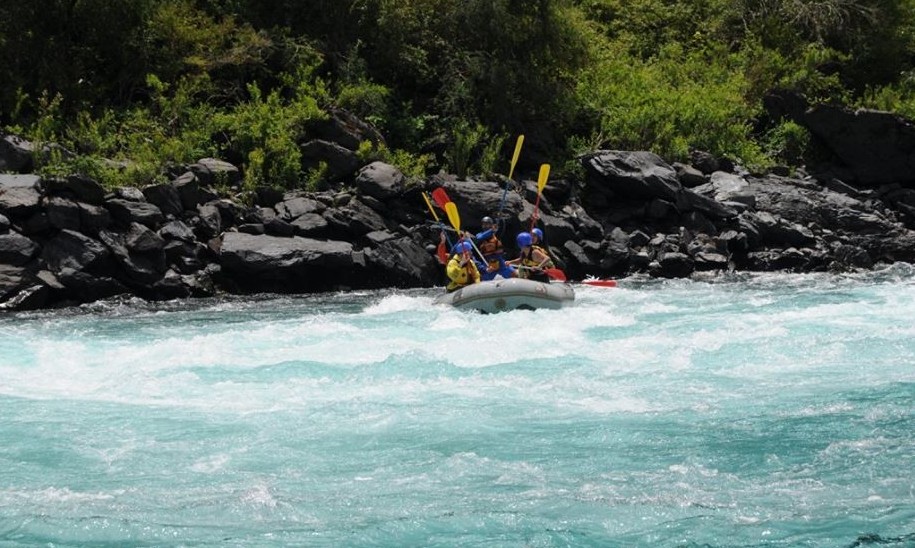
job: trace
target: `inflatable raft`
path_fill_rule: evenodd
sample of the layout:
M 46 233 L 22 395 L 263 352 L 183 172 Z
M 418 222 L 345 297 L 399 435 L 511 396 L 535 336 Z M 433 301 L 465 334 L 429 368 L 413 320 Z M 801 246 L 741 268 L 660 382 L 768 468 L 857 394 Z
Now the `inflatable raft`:
M 542 308 L 557 309 L 574 302 L 574 291 L 568 283 L 547 283 L 518 278 L 510 278 L 477 283 L 440 296 L 434 300 L 435 304 L 448 304 L 460 309 L 471 310 L 478 310 L 485 313 L 493 313 L 520 309 L 533 310 Z

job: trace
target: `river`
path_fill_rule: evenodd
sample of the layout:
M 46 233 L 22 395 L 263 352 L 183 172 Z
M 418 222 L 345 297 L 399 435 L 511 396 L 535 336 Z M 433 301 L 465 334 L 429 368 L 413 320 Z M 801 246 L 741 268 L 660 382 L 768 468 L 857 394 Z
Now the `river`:
M 68 309 L 0 315 L 0 545 L 367 546 L 915 546 L 915 268 L 899 265 L 873 273 L 732 275 L 701 281 L 622 280 L 618 289 L 578 287 L 576 305 L 557 311 L 519 311 L 487 316 L 431 305 L 436 290 L 357 292 L 301 296 L 238 297 L 178 302 L 112 301 Z

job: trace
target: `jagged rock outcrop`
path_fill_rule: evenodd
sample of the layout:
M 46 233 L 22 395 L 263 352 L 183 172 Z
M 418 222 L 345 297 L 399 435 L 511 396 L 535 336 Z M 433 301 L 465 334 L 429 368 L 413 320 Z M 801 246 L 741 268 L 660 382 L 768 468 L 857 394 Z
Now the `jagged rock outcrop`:
M 423 181 L 408 180 L 397 168 L 379 161 L 359 166 L 352 147 L 332 142 L 314 149 L 341 152 L 343 182 L 312 192 L 262 188 L 253 193 L 239 191 L 238 200 L 218 196 L 211 184 L 223 189 L 239 187 L 241 171 L 224 160 L 208 159 L 169 170 L 172 180 L 142 189 L 125 187 L 107 191 L 88 177 L 43 178 L 32 173 L 0 173 L 0 309 L 24 309 L 66 305 L 127 294 L 153 300 L 212 295 L 217 292 L 298 292 L 381 287 L 421 287 L 443 284 L 443 271 L 434 254 L 442 234 L 452 241 L 457 236 L 445 212 L 436 208 L 437 222 L 433 221 L 422 194 L 441 186 L 457 206 L 461 231 L 474 233 L 487 214 L 502 221 L 499 233 L 509 254 L 515 254 L 515 235 L 532 227 L 538 195 L 536 182 L 520 176 L 517 181 L 462 181 L 440 174 Z M 846 164 L 823 175 L 750 174 L 725 160 L 694 150 L 690 164 L 670 164 L 650 152 L 598 150 L 579 157 L 586 177 L 581 181 L 551 178 L 540 196 L 535 222 L 545 233 L 550 253 L 571 279 L 639 273 L 660 277 L 679 277 L 720 270 L 850 270 L 897 261 L 915 262 L 915 188 L 910 188 L 908 122 L 870 114 L 817 113 L 805 108 L 791 111 L 816 127 L 875 127 L 896 137 L 880 142 L 882 158 L 895 158 L 884 171 L 842 148 L 868 132 L 842 128 L 833 148 Z M 8 137 L 0 148 L 1 161 L 27 169 L 16 157 L 27 145 Z M 367 133 L 338 119 L 325 128 L 327 136 L 352 129 L 357 137 Z

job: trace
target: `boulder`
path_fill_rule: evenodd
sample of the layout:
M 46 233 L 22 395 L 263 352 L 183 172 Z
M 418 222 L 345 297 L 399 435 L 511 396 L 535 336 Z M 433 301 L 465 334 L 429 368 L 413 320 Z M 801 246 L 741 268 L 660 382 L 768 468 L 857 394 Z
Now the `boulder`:
M 678 178 L 682 186 L 689 188 L 700 186 L 708 182 L 707 176 L 699 170 L 692 166 L 676 162 L 671 165 L 675 169 Z
M 600 150 L 582 156 L 580 160 L 585 170 L 588 185 L 601 189 L 612 196 L 618 196 L 626 198 L 636 198 L 648 200 L 658 198 L 674 202 L 678 194 L 683 188 L 678 179 L 676 171 L 656 154 L 645 151 L 626 151 Z
M 221 160 L 213 158 L 203 158 L 196 163 L 189 166 L 191 171 L 204 186 L 208 186 L 218 184 L 234 187 L 240 184 L 242 179 L 241 173 L 239 169 L 231 163 Z
M 680 252 L 673 252 L 669 251 L 660 253 L 658 257 L 658 269 L 652 272 L 653 276 L 668 278 L 679 278 L 688 277 L 695 269 L 695 264 L 692 258 L 685 254 Z
M 898 183 L 910 188 L 915 188 L 915 123 L 892 113 L 862 109 L 854 110 L 837 106 L 824 104 L 814 106 L 803 113 L 798 121 L 808 129 L 814 137 L 833 153 L 834 167 L 830 170 L 849 174 L 850 181 L 860 186 L 875 187 L 885 184 Z
M 322 162 L 326 167 L 322 177 L 328 181 L 337 181 L 351 177 L 361 167 L 361 161 L 356 153 L 333 142 L 316 139 L 305 143 L 300 146 L 303 164 L 307 168 L 315 168 Z
M 145 196 L 141 190 L 135 187 L 117 187 L 114 192 L 114 197 L 116 198 L 134 202 L 147 202 Z
M 268 219 L 264 222 L 265 232 L 270 235 L 284 237 L 288 237 L 294 235 L 297 229 L 289 223 L 277 217 Z
M 438 279 L 441 268 L 429 253 L 421 246 L 408 237 L 396 238 L 392 237 L 377 243 L 377 247 L 365 249 L 365 260 L 367 267 L 365 275 L 357 284 L 363 287 L 412 287 L 433 285 Z
M 131 223 L 136 222 L 145 225 L 151 228 L 157 228 L 165 219 L 160 209 L 152 203 L 133 201 L 120 198 L 109 199 L 105 204 L 114 219 L 123 225 L 128 227 Z
M 48 286 L 38 283 L 23 288 L 6 298 L 4 302 L 0 303 L 0 310 L 17 310 L 22 311 L 39 309 L 45 306 L 50 299 L 52 291 Z
M 65 269 L 77 271 L 82 271 L 96 266 L 109 256 L 109 250 L 103 243 L 77 232 L 70 230 L 62 230 L 53 238 L 47 242 L 42 250 L 41 258 L 53 273 L 58 274 Z
M 291 221 L 305 214 L 314 213 L 319 213 L 326 208 L 319 202 L 313 199 L 301 196 L 292 196 L 276 204 L 274 208 L 277 214 L 284 220 Z
M 352 199 L 345 207 L 328 209 L 322 215 L 328 224 L 328 229 L 332 235 L 345 239 L 362 236 L 372 231 L 385 230 L 387 226 L 384 219 L 380 215 L 357 199 Z
M 166 270 L 166 262 L 164 250 L 160 249 L 144 252 L 132 250 L 128 246 L 128 240 L 132 237 L 131 233 L 119 233 L 107 231 L 102 231 L 98 236 L 111 251 L 116 261 L 126 276 L 117 276 L 132 285 L 148 286 L 160 279 Z M 149 229 L 138 224 L 136 226 Z
M 192 223 L 195 233 L 200 240 L 204 241 L 217 237 L 222 231 L 222 217 L 219 210 L 214 202 L 209 202 L 197 207 L 198 215 Z
M 0 264 L 6 265 L 19 266 L 27 264 L 39 251 L 39 246 L 29 238 L 15 232 L 11 232 L 6 234 L 0 235 Z
M 193 231 L 182 221 L 174 220 L 176 221 L 170 221 L 162 226 L 157 233 L 164 239 L 169 240 L 177 240 L 191 243 L 195 242 L 195 237 Z
M 36 175 L 20 175 L 0 174 L 0 213 L 13 218 L 25 218 L 35 213 L 39 210 L 41 198 L 40 187 L 42 179 Z
M 125 238 L 125 245 L 129 250 L 143 253 L 162 250 L 165 242 L 158 234 L 147 227 L 138 223 L 131 223 Z
M 29 283 L 28 274 L 25 268 L 10 265 L 0 262 L 0 303 L 9 296 L 14 294 L 26 284 Z
M 169 216 L 179 217 L 185 209 L 180 194 L 173 184 L 168 183 L 164 183 L 147 187 L 143 189 L 143 194 L 148 202 L 158 207 L 163 214 Z
M 115 279 L 69 268 L 63 268 L 58 275 L 58 279 L 68 289 L 68 295 L 74 297 L 82 302 L 93 302 L 129 292 L 128 288 Z
M 72 175 L 65 178 L 51 178 L 44 181 L 44 189 L 49 195 L 69 198 L 75 201 L 96 205 L 102 205 L 106 194 L 105 189 L 96 181 L 87 176 L 81 175 Z
M 79 231 L 81 227 L 81 210 L 79 204 L 67 198 L 61 197 L 53 196 L 47 199 L 46 210 L 49 222 L 52 227 L 59 229 L 67 229 Z
M 32 171 L 33 163 L 34 147 L 32 143 L 16 135 L 7 134 L 0 137 L 0 172 L 4 172 L 27 173 Z
M 111 222 L 111 216 L 109 212 L 105 207 L 86 203 L 78 203 L 80 224 L 81 229 L 84 233 L 93 234 L 97 234 L 100 230 L 107 229 Z
M 356 187 L 363 193 L 379 200 L 385 200 L 394 197 L 403 192 L 405 178 L 403 174 L 398 168 L 380 161 L 376 161 L 362 168 L 358 173 L 355 180 Z
M 325 234 L 329 225 L 326 219 L 317 213 L 307 213 L 298 217 L 290 223 L 296 234 L 303 236 L 310 236 L 315 237 Z
M 224 233 L 219 259 L 224 273 L 241 287 L 250 290 L 289 291 L 307 289 L 315 290 L 329 288 L 346 282 L 353 264 L 353 248 L 350 243 L 339 241 L 324 241 L 299 237 L 283 238 L 266 235 L 253 235 L 236 232 Z

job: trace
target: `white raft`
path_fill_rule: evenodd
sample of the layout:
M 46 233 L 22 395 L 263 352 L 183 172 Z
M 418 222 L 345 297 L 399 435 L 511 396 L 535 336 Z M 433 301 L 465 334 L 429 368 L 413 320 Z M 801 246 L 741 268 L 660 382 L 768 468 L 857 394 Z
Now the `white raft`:
M 518 278 L 492 280 L 470 285 L 452 292 L 440 296 L 435 299 L 434 304 L 448 304 L 460 309 L 469 310 L 478 310 L 484 313 L 493 313 L 518 309 L 533 310 L 542 308 L 557 309 L 574 302 L 574 291 L 568 283 L 547 283 Z

